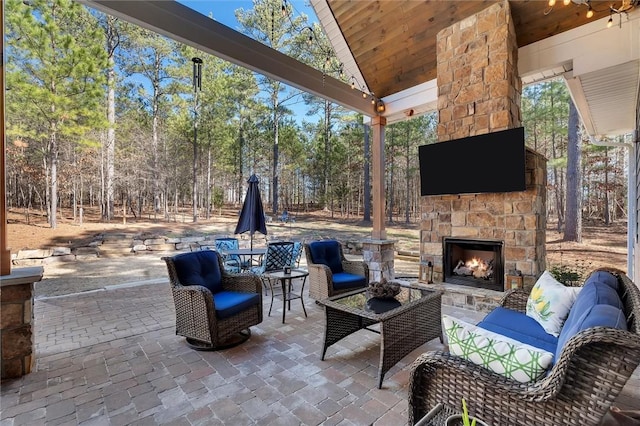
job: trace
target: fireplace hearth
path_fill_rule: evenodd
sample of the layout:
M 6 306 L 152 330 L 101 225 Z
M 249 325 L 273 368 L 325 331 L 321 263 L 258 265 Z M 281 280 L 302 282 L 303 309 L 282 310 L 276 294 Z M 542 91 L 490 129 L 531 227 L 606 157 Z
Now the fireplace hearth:
M 452 284 L 489 289 L 499 291 L 504 291 L 504 272 L 503 241 L 444 237 L 443 242 L 443 268 L 444 282 Z

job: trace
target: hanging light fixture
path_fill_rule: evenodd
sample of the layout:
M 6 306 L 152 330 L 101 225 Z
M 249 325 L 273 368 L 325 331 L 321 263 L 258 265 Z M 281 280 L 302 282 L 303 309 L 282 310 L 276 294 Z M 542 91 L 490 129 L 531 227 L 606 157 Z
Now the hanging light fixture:
M 588 6 L 588 10 L 586 14 L 586 17 L 589 19 L 593 17 L 594 13 L 594 12 L 590 3 L 589 1 Z
M 613 26 L 613 15 L 620 15 L 620 27 L 622 23 L 622 19 L 621 15 L 624 13 L 628 18 L 628 14 L 631 10 L 640 5 L 640 0 L 620 0 L 620 5 L 617 6 L 613 3 L 609 5 L 609 10 L 610 14 L 606 25 L 608 29 Z M 591 3 L 591 0 L 563 0 L 563 4 L 567 6 L 573 3 L 578 6 L 587 5 L 587 11 L 585 15 L 587 19 L 591 19 L 596 13 L 604 12 L 604 10 L 596 10 Z M 545 15 L 549 14 L 556 4 L 557 0 L 547 0 L 547 8 L 544 12 Z

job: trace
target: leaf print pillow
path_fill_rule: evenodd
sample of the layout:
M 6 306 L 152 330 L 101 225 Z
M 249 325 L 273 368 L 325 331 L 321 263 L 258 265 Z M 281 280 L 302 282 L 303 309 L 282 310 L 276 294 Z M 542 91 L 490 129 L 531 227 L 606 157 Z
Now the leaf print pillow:
M 537 321 L 544 329 L 548 333 L 557 338 L 581 287 L 567 287 L 555 279 L 548 271 L 544 271 L 532 289 L 527 301 L 526 310 L 526 314 Z

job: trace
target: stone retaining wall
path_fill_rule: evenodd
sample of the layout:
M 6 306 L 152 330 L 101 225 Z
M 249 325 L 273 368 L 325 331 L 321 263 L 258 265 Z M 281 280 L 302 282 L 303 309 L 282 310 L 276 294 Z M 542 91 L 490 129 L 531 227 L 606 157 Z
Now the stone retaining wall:
M 209 235 L 170 237 L 157 235 L 144 237 L 140 235 L 130 234 L 99 234 L 88 245 L 73 248 L 67 247 L 57 247 L 41 249 L 24 249 L 12 254 L 12 264 L 16 266 L 35 266 L 61 262 L 94 259 L 100 257 L 114 257 L 148 253 L 153 252 L 182 251 L 193 251 L 206 247 L 215 248 L 214 240 L 224 235 Z M 347 241 L 342 243 L 345 254 L 362 255 L 362 241 Z M 264 241 L 260 241 L 261 246 Z

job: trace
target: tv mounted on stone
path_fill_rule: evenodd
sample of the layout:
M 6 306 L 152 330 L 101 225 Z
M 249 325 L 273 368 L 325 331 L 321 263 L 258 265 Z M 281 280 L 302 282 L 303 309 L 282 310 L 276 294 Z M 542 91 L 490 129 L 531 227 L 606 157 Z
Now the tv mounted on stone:
M 434 195 L 480 193 L 495 193 L 521 191 L 526 190 L 525 177 L 525 148 L 524 127 L 519 127 L 502 131 L 419 146 L 419 155 L 421 186 L 421 196 Z

